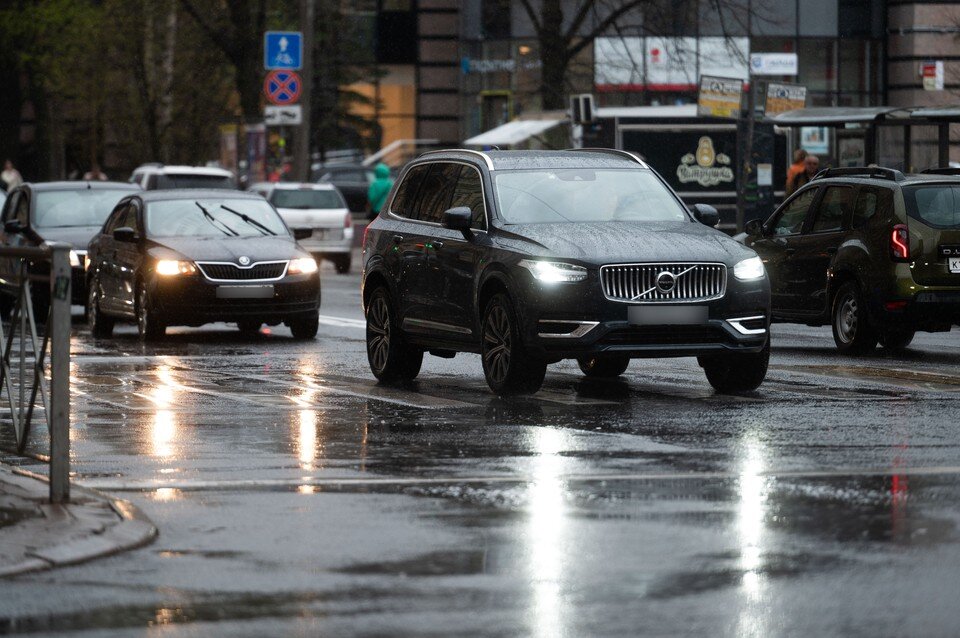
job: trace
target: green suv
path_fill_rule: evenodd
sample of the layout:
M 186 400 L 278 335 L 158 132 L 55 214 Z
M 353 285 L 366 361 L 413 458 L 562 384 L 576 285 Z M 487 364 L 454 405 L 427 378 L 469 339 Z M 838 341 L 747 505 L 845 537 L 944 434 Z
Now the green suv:
M 818 326 L 831 324 L 838 349 L 849 353 L 867 353 L 879 343 L 890 349 L 904 348 L 911 342 L 916 331 L 949 331 L 954 324 L 960 324 L 960 177 L 955 170 L 935 169 L 926 174 L 907 175 L 895 170 L 873 167 L 825 169 L 784 203 L 762 224 L 758 219 L 747 224 L 743 242 L 757 252 L 764 261 L 771 284 L 773 320 Z

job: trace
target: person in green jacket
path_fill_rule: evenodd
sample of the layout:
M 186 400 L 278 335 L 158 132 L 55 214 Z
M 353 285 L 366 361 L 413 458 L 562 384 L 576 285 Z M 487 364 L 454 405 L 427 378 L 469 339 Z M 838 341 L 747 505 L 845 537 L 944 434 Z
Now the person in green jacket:
M 371 219 L 375 218 L 379 213 L 394 183 L 393 179 L 391 179 L 389 167 L 383 163 L 378 163 L 374 170 L 375 179 L 370 185 L 368 189 L 368 197 L 370 216 Z

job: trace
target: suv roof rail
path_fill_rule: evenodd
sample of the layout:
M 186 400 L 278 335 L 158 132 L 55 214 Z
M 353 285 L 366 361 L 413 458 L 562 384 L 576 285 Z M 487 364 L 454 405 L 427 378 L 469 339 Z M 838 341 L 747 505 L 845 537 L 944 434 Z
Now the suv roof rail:
M 901 171 L 889 168 L 872 166 L 873 167 L 853 167 L 827 168 L 820 171 L 814 176 L 814 180 L 823 178 L 838 177 L 860 177 L 886 179 L 893 181 L 902 181 L 906 178 Z
M 598 147 L 592 148 L 576 148 L 566 149 L 567 151 L 584 152 L 593 152 L 613 154 L 621 157 L 625 157 L 636 162 L 646 169 L 650 167 L 637 155 L 631 152 L 619 149 L 615 149 Z
M 960 168 L 956 167 L 935 167 L 933 168 L 929 168 L 922 171 L 921 174 L 943 175 L 952 176 L 960 176 Z
M 439 149 L 426 151 L 420 154 L 418 157 L 423 157 L 428 155 L 444 153 L 451 153 L 455 152 L 472 154 L 481 157 L 489 170 L 495 170 L 492 161 L 488 155 L 480 151 L 469 149 L 453 148 L 455 149 Z

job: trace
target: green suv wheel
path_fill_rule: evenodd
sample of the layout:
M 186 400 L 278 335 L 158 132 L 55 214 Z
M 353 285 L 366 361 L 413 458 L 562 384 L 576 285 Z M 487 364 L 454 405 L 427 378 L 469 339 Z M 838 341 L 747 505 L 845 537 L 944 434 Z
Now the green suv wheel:
M 862 296 L 858 285 L 853 282 L 846 282 L 839 289 L 834 299 L 831 316 L 832 331 L 837 348 L 842 352 L 853 354 L 866 354 L 874 350 L 879 340 L 879 334 L 872 325 Z
M 904 349 L 909 346 L 915 336 L 915 331 L 911 330 L 889 330 L 881 333 L 880 338 L 880 344 L 886 349 L 895 351 Z

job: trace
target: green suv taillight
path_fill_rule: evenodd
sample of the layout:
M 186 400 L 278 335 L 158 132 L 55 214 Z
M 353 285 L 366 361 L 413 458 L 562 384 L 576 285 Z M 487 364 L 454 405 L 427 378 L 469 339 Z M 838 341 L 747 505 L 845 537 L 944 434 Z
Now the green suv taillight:
M 891 257 L 894 261 L 901 262 L 905 262 L 910 261 L 909 236 L 908 226 L 902 224 L 898 224 L 893 227 L 890 238 Z

